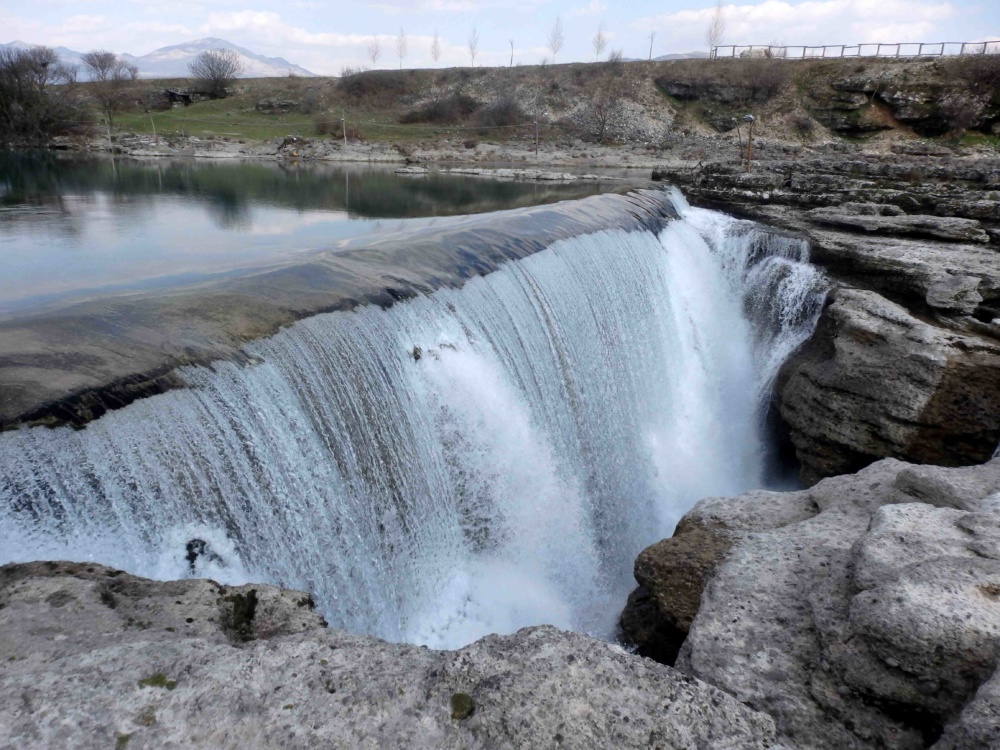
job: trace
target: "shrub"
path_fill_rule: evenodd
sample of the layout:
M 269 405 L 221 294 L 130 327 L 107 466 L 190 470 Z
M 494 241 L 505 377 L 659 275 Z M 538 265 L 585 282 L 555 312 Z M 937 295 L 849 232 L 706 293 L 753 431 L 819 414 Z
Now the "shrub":
M 404 124 L 425 123 L 445 125 L 454 124 L 462 122 L 475 113 L 479 106 L 476 100 L 464 94 L 453 94 L 448 97 L 431 101 L 419 108 L 406 113 L 400 117 L 400 122 Z
M 479 111 L 476 117 L 477 126 L 484 129 L 491 128 L 511 127 L 524 124 L 529 120 L 516 101 L 504 100 L 495 103 Z
M 808 115 L 799 113 L 793 115 L 789 118 L 789 122 L 796 132 L 803 136 L 810 135 L 814 132 L 816 124 Z
M 413 71 L 403 71 L 375 70 L 358 73 L 340 79 L 338 89 L 348 98 L 357 103 L 389 103 L 411 92 Z

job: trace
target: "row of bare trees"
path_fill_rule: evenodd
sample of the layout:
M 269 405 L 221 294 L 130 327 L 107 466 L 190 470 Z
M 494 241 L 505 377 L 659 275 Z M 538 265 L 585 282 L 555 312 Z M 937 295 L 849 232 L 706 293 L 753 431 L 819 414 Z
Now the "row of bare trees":
M 727 10 L 721 0 L 717 0 L 707 29 L 705 38 L 710 50 L 720 45 L 724 38 L 727 27 Z M 550 61 L 554 63 L 565 42 L 565 35 L 561 17 L 557 16 L 546 40 L 547 49 L 552 53 L 550 58 L 543 59 L 543 64 Z M 609 36 L 605 22 L 601 21 L 591 43 L 595 57 L 595 61 L 599 61 L 608 48 Z M 395 39 L 395 48 L 400 70 L 408 51 L 408 38 L 405 29 L 401 28 Z M 479 52 L 479 35 L 477 27 L 473 25 L 467 40 L 467 47 L 473 68 Z M 382 44 L 380 36 L 373 36 L 368 46 L 368 57 L 374 67 L 382 54 Z M 431 57 L 436 66 L 442 53 L 440 34 L 435 29 L 430 48 Z M 609 61 L 620 61 L 623 57 L 622 50 L 612 50 L 609 55 Z M 652 59 L 653 47 L 656 34 L 655 30 L 648 35 L 649 45 L 649 59 Z M 512 37 L 509 41 L 510 51 L 510 66 L 514 65 L 515 41 Z
M 727 11 L 721 0 L 717 0 L 705 37 L 710 50 L 720 45 L 724 38 L 727 26 Z M 546 39 L 546 47 L 551 53 L 551 57 L 543 60 L 543 64 L 554 63 L 565 42 L 565 33 L 561 19 L 558 15 Z M 594 51 L 595 61 L 599 61 L 608 49 L 609 37 L 606 25 L 602 20 L 590 42 Z M 400 70 L 409 49 L 408 38 L 405 29 L 401 28 L 395 39 L 395 50 Z M 472 67 L 475 67 L 480 42 L 478 28 L 473 26 L 467 39 L 467 47 Z M 382 54 L 382 42 L 380 37 L 376 35 L 369 41 L 367 55 L 374 68 Z M 436 29 L 430 47 L 430 55 L 436 66 L 441 56 L 442 52 L 441 38 Z M 611 50 L 608 59 L 613 62 L 623 60 L 623 50 Z M 648 36 L 649 44 L 649 58 L 651 61 L 656 32 L 652 30 Z M 514 66 L 515 41 L 512 37 L 509 41 L 510 51 L 510 66 Z
M 547 37 L 547 48 L 553 55 L 543 60 L 543 64 L 555 61 L 565 42 L 565 35 L 561 19 L 558 15 Z M 599 60 L 607 48 L 609 39 L 605 23 L 601 22 L 592 42 L 595 53 L 595 58 Z M 394 40 L 395 51 L 400 70 L 409 49 L 408 35 L 401 27 Z M 478 28 L 473 25 L 467 38 L 467 47 L 471 64 L 474 68 L 480 51 L 480 40 Z M 383 54 L 382 38 L 378 35 L 372 37 L 367 46 L 367 56 L 374 68 Z M 442 41 L 436 29 L 430 45 L 430 55 L 436 66 L 442 54 Z M 510 66 L 514 66 L 515 41 L 512 37 L 509 41 L 510 51 Z M 612 50 L 611 57 L 620 60 L 622 56 L 621 51 Z

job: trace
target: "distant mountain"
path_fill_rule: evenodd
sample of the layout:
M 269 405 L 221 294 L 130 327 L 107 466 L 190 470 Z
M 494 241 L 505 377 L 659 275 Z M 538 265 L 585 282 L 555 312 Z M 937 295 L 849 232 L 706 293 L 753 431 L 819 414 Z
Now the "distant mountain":
M 130 63 L 136 65 L 142 78 L 180 78 L 189 76 L 188 64 L 202 52 L 215 49 L 232 49 L 238 54 L 245 67 L 243 77 L 249 78 L 268 77 L 283 77 L 292 74 L 312 78 L 315 74 L 280 57 L 267 57 L 219 38 L 206 38 L 161 48 L 141 57 L 125 53 L 120 56 Z M 56 51 L 64 63 L 80 66 L 80 80 L 87 80 L 80 59 L 83 53 L 63 47 L 55 47 Z M 19 41 L 15 41 L 0 47 L 26 48 L 32 45 Z
M 683 53 L 673 53 L 651 58 L 655 61 L 663 61 L 685 59 L 705 59 L 709 58 L 709 53 L 702 51 L 694 51 Z M 625 58 L 625 62 L 630 62 L 646 60 L 648 58 Z

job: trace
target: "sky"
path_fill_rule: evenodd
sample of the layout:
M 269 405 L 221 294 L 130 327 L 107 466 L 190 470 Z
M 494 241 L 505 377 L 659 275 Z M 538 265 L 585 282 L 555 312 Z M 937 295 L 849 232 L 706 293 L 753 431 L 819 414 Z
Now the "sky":
M 372 66 L 366 52 L 374 35 L 381 37 L 381 55 L 375 67 L 397 67 L 396 40 L 402 28 L 407 40 L 403 67 L 433 67 L 430 51 L 435 31 L 441 37 L 440 67 L 470 64 L 468 40 L 473 27 L 479 35 L 477 65 L 508 65 L 511 59 L 510 39 L 514 44 L 513 63 L 536 64 L 553 56 L 546 43 L 557 18 L 561 19 L 565 41 L 554 62 L 593 61 L 592 38 L 603 23 L 611 49 L 621 49 L 626 57 L 647 57 L 650 33 L 655 31 L 652 56 L 706 49 L 705 32 L 714 9 L 714 0 L 357 0 L 291 0 L 287 2 L 235 0 L 0 0 L 0 41 L 20 41 L 85 51 L 97 48 L 142 55 L 161 47 L 209 36 L 218 37 L 268 56 L 279 56 L 319 74 L 338 75 L 345 66 Z M 723 3 L 727 23 L 723 44 L 852 44 L 862 42 L 916 42 L 1000 40 L 1000 0 L 754 0 Z

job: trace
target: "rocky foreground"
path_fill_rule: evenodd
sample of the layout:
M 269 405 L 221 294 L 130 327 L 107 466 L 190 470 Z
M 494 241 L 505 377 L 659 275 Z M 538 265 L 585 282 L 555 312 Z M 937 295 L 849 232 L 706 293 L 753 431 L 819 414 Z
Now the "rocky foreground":
M 634 570 L 639 584 L 622 617 L 623 634 L 649 656 L 674 663 L 680 671 L 716 686 L 776 721 L 779 746 L 805 750 L 892 749 L 977 750 L 1000 746 L 1000 458 L 982 466 L 952 469 L 911 465 L 887 458 L 855 474 L 827 479 L 806 490 L 792 493 L 754 492 L 740 497 L 704 499 L 684 517 L 675 535 L 643 551 Z
M 510 636 L 490 636 L 456 652 L 434 651 L 328 629 L 306 594 L 260 585 L 227 588 L 207 580 L 154 582 L 98 565 L 49 562 L 0 567 L 0 748 L 241 748 L 264 747 L 305 748 L 716 748 L 736 750 L 773 747 L 774 722 L 720 690 L 660 664 L 627 653 L 619 647 L 549 627 L 528 628 Z
M 636 562 L 637 589 L 622 616 L 623 634 L 641 653 L 544 626 L 482 639 L 456 652 L 434 651 L 328 629 L 307 594 L 261 585 L 227 587 L 208 580 L 154 582 L 95 564 L 54 562 L 7 565 L 0 570 L 0 748 L 319 747 L 348 748 L 774 748 L 808 750 L 985 750 L 1000 745 L 1000 460 L 965 468 L 914 466 L 888 458 L 855 474 L 827 479 L 804 491 L 705 499 L 683 518 L 675 536 L 646 549 Z

